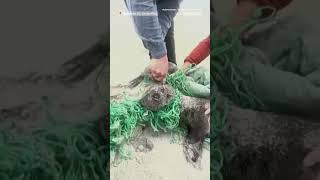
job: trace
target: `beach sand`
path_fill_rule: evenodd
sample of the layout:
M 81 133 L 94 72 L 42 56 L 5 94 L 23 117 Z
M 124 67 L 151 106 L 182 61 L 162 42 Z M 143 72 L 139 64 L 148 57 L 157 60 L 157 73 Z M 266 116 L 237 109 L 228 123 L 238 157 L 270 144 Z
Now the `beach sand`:
M 210 150 L 204 149 L 201 160 L 201 164 L 200 167 L 194 167 L 192 164 L 188 163 L 183 152 L 183 147 L 182 142 L 172 142 L 173 138 L 170 134 L 164 134 L 156 135 L 151 128 L 148 128 L 142 131 L 140 135 L 125 146 L 124 147 L 130 154 L 130 159 L 126 160 L 120 160 L 120 162 L 114 163 L 110 168 L 110 176 L 112 180 L 175 180 L 179 179 L 188 180 L 198 179 L 205 180 L 210 180 Z M 149 142 L 146 145 L 145 142 Z

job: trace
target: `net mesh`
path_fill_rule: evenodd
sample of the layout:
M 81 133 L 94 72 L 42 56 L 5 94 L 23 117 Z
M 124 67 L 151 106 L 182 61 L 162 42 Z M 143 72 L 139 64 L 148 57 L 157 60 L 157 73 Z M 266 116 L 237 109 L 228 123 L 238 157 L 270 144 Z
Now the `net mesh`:
M 244 108 L 252 108 L 254 109 L 263 106 L 262 102 L 257 96 L 254 89 L 253 74 L 243 73 L 239 66 L 242 44 L 240 37 L 243 32 L 260 23 L 269 21 L 274 18 L 276 11 L 274 7 L 260 7 L 253 13 L 251 18 L 238 28 L 232 29 L 226 28 L 221 31 L 221 29 L 211 33 L 211 67 L 210 71 L 211 77 L 210 81 L 211 85 L 211 138 L 211 174 L 214 180 L 222 180 L 223 178 L 222 172 L 225 159 L 228 158 L 227 152 L 229 147 L 224 147 L 223 142 L 225 137 L 223 131 L 226 124 L 226 117 L 228 109 L 228 105 L 224 106 L 224 111 L 218 111 L 216 105 L 217 99 L 217 91 L 221 92 L 224 96 L 228 97 L 232 102 Z M 273 13 L 267 17 L 262 19 L 263 13 L 266 10 Z
M 122 143 L 128 140 L 133 137 L 136 127 L 140 124 L 148 124 L 152 127 L 154 131 L 161 131 L 165 132 L 172 131 L 178 128 L 179 126 L 181 110 L 181 98 L 182 94 L 188 94 L 188 90 L 185 83 L 186 81 L 186 77 L 183 71 L 178 70 L 176 73 L 168 75 L 166 79 L 166 83 L 172 86 L 175 90 L 175 96 L 169 104 L 157 111 L 153 111 L 146 109 L 140 104 L 138 100 L 135 100 L 127 98 L 119 102 L 113 101 L 110 105 L 110 147 L 111 151 L 116 151 L 120 149 Z
M 33 132 L 29 135 L 23 135 L 14 133 L 4 130 L 0 131 L 0 179 L 5 180 L 40 180 L 44 179 L 57 180 L 70 180 L 89 179 L 100 180 L 107 176 L 107 146 L 103 145 L 99 136 L 96 132 L 98 131 L 95 123 L 88 123 L 78 124 L 69 123 L 53 127 L 40 129 Z

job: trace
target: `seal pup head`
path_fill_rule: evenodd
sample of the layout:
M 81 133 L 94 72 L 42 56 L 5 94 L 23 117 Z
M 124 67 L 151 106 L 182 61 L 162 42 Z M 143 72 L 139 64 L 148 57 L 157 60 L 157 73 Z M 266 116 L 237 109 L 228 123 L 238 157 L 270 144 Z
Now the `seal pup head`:
M 157 84 L 158 85 L 154 85 L 147 90 L 145 94 L 141 99 L 140 102 L 143 107 L 150 110 L 155 111 L 159 110 L 160 109 L 169 104 L 174 97 L 175 97 L 175 93 L 174 89 L 170 86 L 169 85 Z

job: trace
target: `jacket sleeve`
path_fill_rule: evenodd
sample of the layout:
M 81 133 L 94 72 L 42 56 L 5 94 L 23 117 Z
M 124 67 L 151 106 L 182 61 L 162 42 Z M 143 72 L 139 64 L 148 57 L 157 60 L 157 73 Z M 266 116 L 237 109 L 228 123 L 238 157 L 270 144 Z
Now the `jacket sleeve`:
M 198 64 L 200 63 L 210 55 L 210 34 L 209 36 L 200 42 L 192 51 L 185 60 L 184 62 L 188 62 L 192 64 Z

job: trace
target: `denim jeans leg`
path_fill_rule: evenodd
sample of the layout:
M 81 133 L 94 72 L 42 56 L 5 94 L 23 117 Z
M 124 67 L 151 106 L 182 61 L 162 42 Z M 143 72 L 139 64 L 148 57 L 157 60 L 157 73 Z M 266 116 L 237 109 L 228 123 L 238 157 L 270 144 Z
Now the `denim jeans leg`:
M 156 3 L 157 3 L 158 17 L 161 27 L 163 35 L 166 39 L 164 40 L 166 44 L 167 54 L 169 62 L 176 64 L 175 42 L 174 35 L 174 20 L 173 20 L 177 13 L 181 2 L 183 0 L 157 0 Z M 150 58 L 151 58 L 150 52 L 149 54 Z
M 165 37 L 173 23 L 173 20 L 177 13 L 181 2 L 183 0 L 162 0 L 160 1 L 156 1 L 158 2 L 157 4 L 158 16 L 159 22 L 161 26 L 162 32 L 164 36 Z
M 174 37 L 174 20 L 173 20 L 177 13 L 181 2 L 183 0 L 160 0 L 162 1 L 158 1 L 157 7 L 159 20 L 162 30 L 163 33 L 165 37 L 165 41 L 167 50 L 167 54 L 169 62 L 176 64 L 175 40 Z
M 166 48 L 164 40 L 165 38 L 163 34 L 162 28 L 160 24 L 158 14 L 156 0 L 125 0 L 127 8 L 132 15 L 132 19 L 134 24 L 135 29 L 140 38 L 143 42 L 144 46 L 150 51 L 153 58 L 157 59 L 162 57 L 167 54 Z
M 171 27 L 173 23 L 173 19 L 177 13 L 181 0 L 134 0 L 125 0 L 126 5 L 129 10 L 138 11 L 158 12 L 156 17 L 145 16 L 139 17 L 133 16 L 133 20 L 135 25 L 136 30 L 138 34 L 142 40 L 144 45 L 149 51 L 153 58 L 159 58 L 163 56 L 161 55 L 167 54 L 172 62 L 175 62 L 174 43 L 173 34 L 174 36 L 173 29 Z M 171 52 L 167 53 L 167 46 Z M 167 37 L 168 31 L 169 35 Z

